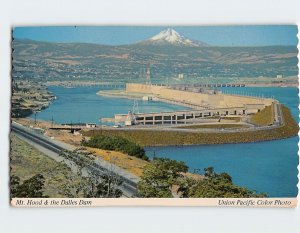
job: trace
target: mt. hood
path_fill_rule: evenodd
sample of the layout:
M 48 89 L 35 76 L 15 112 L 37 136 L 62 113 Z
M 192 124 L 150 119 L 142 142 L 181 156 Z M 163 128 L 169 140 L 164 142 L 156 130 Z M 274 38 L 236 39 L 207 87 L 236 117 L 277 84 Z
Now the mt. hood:
M 162 31 L 156 35 L 148 39 L 141 42 L 139 43 L 141 44 L 154 45 L 168 45 L 187 46 L 197 47 L 204 46 L 208 46 L 208 44 L 204 43 L 204 42 L 192 40 L 187 38 L 182 35 L 181 35 L 176 31 L 170 28 L 167 29 Z

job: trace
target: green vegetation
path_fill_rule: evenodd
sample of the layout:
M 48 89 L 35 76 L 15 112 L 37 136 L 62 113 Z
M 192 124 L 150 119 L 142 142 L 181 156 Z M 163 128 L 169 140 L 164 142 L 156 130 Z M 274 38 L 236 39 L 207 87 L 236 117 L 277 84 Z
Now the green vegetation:
M 254 142 L 272 140 L 286 138 L 296 136 L 298 133 L 298 125 L 293 118 L 288 108 L 282 105 L 282 111 L 284 119 L 285 124 L 276 128 L 259 130 L 255 131 L 231 132 L 196 132 L 164 131 L 140 130 L 132 130 L 128 131 L 124 130 L 110 130 L 108 129 L 102 130 L 102 135 L 113 136 L 117 136 L 122 137 L 135 142 L 143 146 L 154 146 L 177 145 L 209 144 L 239 143 Z M 86 136 L 92 136 L 92 134 L 96 135 L 101 133 L 100 131 L 93 131 L 93 133 L 90 131 L 81 131 Z
M 73 198 L 83 197 L 88 198 L 99 198 L 103 197 L 110 198 L 117 198 L 121 197 L 123 193 L 119 188 L 123 183 L 123 179 L 117 175 L 111 170 L 107 170 L 102 174 L 97 173 L 92 169 L 87 169 L 94 164 L 95 159 L 89 151 L 84 153 L 81 149 L 73 151 L 64 151 L 59 155 L 70 161 L 74 162 L 77 167 L 77 176 L 81 178 L 75 186 L 67 184 L 63 186 L 60 192 L 62 195 Z M 83 176 L 83 170 L 87 171 L 87 175 Z
M 204 124 L 206 125 L 202 124 L 204 125 L 188 125 L 176 127 L 176 128 L 187 129 L 200 129 L 204 128 L 211 129 L 231 129 L 244 128 L 248 128 L 249 126 L 241 124 Z
M 88 178 L 88 181 L 86 186 L 84 198 L 117 198 L 121 197 L 123 193 L 122 192 L 119 188 L 119 186 L 123 184 L 123 180 L 110 173 L 99 176 L 92 176 Z
M 158 159 L 154 159 L 150 164 L 145 167 L 144 172 L 138 185 L 138 191 L 141 196 L 145 198 L 168 198 L 172 197 L 193 198 L 215 198 L 258 197 L 266 197 L 266 194 L 258 194 L 245 188 L 237 186 L 233 184 L 231 176 L 226 173 L 217 174 L 212 166 L 204 169 L 205 173 L 201 179 L 188 178 L 183 175 L 184 172 L 187 172 L 188 168 L 184 163 L 173 160 L 160 158 Z
M 43 175 L 39 174 L 37 174 L 27 180 L 25 180 L 21 185 L 20 180 L 21 179 L 17 176 L 13 175 L 12 174 L 10 183 L 11 191 L 11 196 L 12 198 L 16 197 L 23 198 L 46 198 L 50 196 L 44 195 L 43 191 L 45 179 Z
M 232 179 L 230 175 L 226 173 L 222 173 L 218 174 L 215 172 L 213 167 L 209 167 L 204 169 L 205 173 L 204 175 L 204 179 L 200 180 L 191 179 L 187 179 L 187 187 L 189 187 L 186 192 L 186 197 L 199 198 L 241 198 L 262 197 L 266 197 L 267 195 L 263 193 L 258 194 L 255 192 L 243 187 L 238 186 L 233 184 Z
M 273 105 L 271 105 L 264 108 L 264 109 L 252 116 L 251 117 L 251 122 L 259 126 L 267 126 L 273 123 L 274 119 L 274 109 Z
M 94 136 L 88 141 L 84 141 L 82 144 L 85 146 L 102 149 L 106 150 L 117 151 L 125 153 L 131 156 L 132 156 L 146 160 L 148 160 L 148 157 L 147 157 L 143 148 L 137 144 L 125 138 L 118 136 L 96 135 L 98 136 Z
M 11 176 L 19 177 L 21 183 L 29 179 L 38 174 L 43 175 L 44 179 L 44 186 L 43 191 L 44 195 L 55 198 L 65 197 L 60 192 L 61 188 L 66 185 L 70 185 L 76 186 L 79 182 L 81 178 L 74 174 L 68 166 L 62 163 L 57 162 L 40 152 L 30 145 L 23 141 L 13 134 L 11 134 L 11 148 L 10 157 L 11 159 L 10 164 L 11 172 Z
M 188 168 L 183 162 L 179 162 L 174 160 L 166 159 L 155 159 L 145 167 L 142 175 L 141 180 L 138 184 L 138 191 L 141 196 L 146 198 L 155 197 L 172 197 L 171 189 L 173 185 L 179 185 L 180 183 L 179 178 L 183 177 L 182 173 L 187 172 Z

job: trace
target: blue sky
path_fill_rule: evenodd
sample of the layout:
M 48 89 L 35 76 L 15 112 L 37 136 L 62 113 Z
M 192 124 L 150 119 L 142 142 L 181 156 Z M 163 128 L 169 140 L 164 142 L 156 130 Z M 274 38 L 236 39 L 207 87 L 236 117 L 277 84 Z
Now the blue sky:
M 15 38 L 30 39 L 39 41 L 56 42 L 78 42 L 114 45 L 129 44 L 144 40 L 152 36 L 169 27 L 174 29 L 181 34 L 191 39 L 203 41 L 211 45 L 222 46 L 253 46 L 276 45 L 297 45 L 297 27 L 293 25 L 281 25 L 276 26 L 198 26 L 200 27 L 192 26 L 187 27 L 179 26 L 147 27 L 147 26 L 105 26 L 93 27 L 81 26 L 73 27 L 69 26 L 51 27 L 20 27 L 14 28 L 13 34 Z

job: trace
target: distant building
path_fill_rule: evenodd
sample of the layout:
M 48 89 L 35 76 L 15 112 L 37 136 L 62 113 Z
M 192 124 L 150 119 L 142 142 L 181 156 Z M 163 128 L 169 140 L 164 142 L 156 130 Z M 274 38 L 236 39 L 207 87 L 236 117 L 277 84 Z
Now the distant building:
M 178 74 L 178 79 L 184 79 L 184 75 L 185 74 L 182 73 Z
M 152 101 L 153 99 L 153 97 L 151 96 L 146 95 L 148 96 L 143 96 L 142 99 L 144 101 Z
M 96 128 L 96 124 L 94 123 L 86 123 L 86 128 Z
M 277 75 L 276 78 L 281 79 L 279 78 L 283 78 L 283 75 Z

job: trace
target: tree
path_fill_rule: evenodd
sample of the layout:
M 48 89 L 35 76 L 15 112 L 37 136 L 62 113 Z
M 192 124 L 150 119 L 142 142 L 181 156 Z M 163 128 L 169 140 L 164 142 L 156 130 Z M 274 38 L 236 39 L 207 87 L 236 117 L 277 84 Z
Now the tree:
M 60 194 L 67 197 L 72 198 L 84 197 L 89 198 L 98 198 L 102 197 L 111 198 L 116 198 L 121 197 L 123 193 L 118 187 L 122 185 L 123 181 L 120 177 L 113 172 L 111 167 L 108 171 L 107 169 L 103 174 L 101 174 L 90 167 L 94 167 L 94 159 L 88 156 L 80 156 L 80 154 L 75 154 L 78 152 L 71 152 L 63 154 L 65 157 L 72 158 L 76 157 L 75 164 L 76 164 L 77 174 L 69 174 L 67 179 L 71 181 L 61 187 Z
M 188 167 L 184 163 L 169 159 L 163 158 L 158 158 L 150 162 L 145 168 L 142 175 L 141 180 L 138 184 L 138 191 L 141 196 L 146 198 L 151 197 L 173 197 L 172 192 L 172 186 L 177 185 L 181 186 L 181 183 L 179 179 L 183 177 L 182 173 L 187 172 Z
M 202 198 L 230 198 L 245 197 L 243 198 L 252 197 L 266 197 L 266 194 L 262 193 L 257 193 L 246 188 L 238 186 L 233 184 L 231 176 L 224 172 L 219 174 L 215 172 L 213 167 L 204 168 L 205 173 L 197 179 L 188 177 L 183 173 L 186 173 L 188 168 L 184 163 L 168 159 L 154 159 L 150 164 L 145 167 L 141 180 L 138 184 L 138 191 L 141 196 L 149 198 L 152 197 L 156 198 L 159 197 L 169 197 Z
M 121 178 L 117 176 L 110 173 L 107 173 L 100 176 L 90 176 L 89 179 L 89 186 L 87 186 L 87 188 L 85 192 L 85 197 L 90 198 L 104 198 L 102 197 L 109 198 L 117 198 L 121 197 L 123 193 L 119 188 L 119 187 L 123 182 Z
M 204 174 L 205 177 L 213 177 L 217 174 L 214 172 L 214 168 L 212 167 L 206 167 L 208 168 L 204 168 L 205 173 Z
M 253 197 L 265 197 L 267 194 L 258 194 L 246 188 L 234 185 L 232 181 L 232 177 L 228 174 L 223 172 L 219 174 L 215 172 L 213 167 L 209 167 L 204 169 L 205 173 L 203 179 L 199 180 L 188 179 L 187 181 L 189 185 L 188 196 L 195 198 L 233 198 L 242 197 L 246 198 Z
M 125 138 L 118 136 L 97 135 L 90 138 L 90 140 L 88 141 L 83 140 L 82 143 L 83 146 L 87 146 L 101 149 L 115 151 L 119 151 L 135 157 L 143 159 L 147 161 L 148 161 L 148 156 L 147 158 L 144 148 L 139 145 Z
M 44 176 L 40 174 L 36 174 L 36 175 L 26 180 L 21 184 L 20 183 L 20 178 L 16 176 L 12 176 L 11 179 L 11 193 L 12 197 L 27 198 L 45 198 L 49 196 L 44 195 L 43 192 L 44 184 L 45 180 Z
M 17 197 L 18 192 L 18 188 L 20 184 L 20 178 L 18 176 L 12 175 L 10 179 L 10 184 L 11 196 L 13 197 Z

